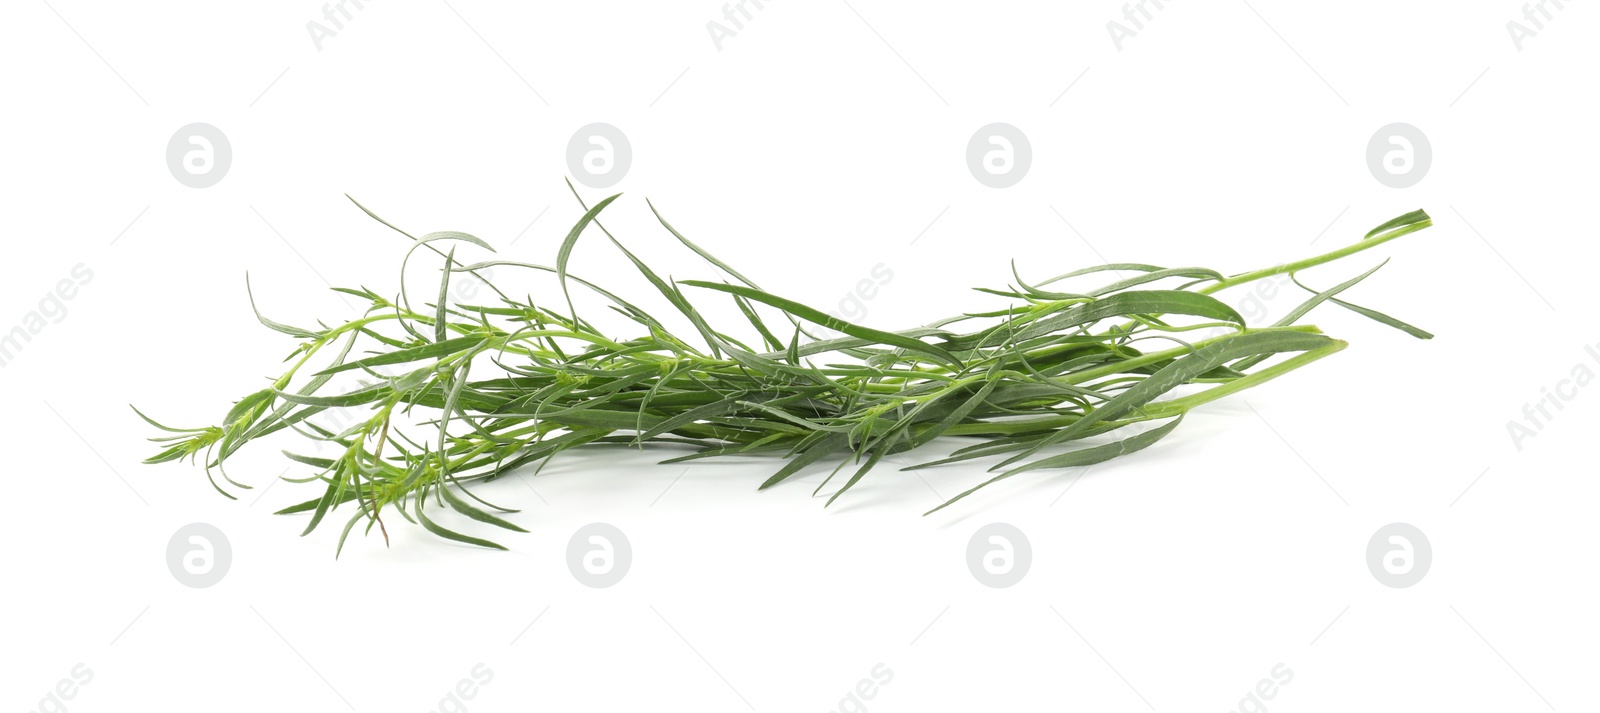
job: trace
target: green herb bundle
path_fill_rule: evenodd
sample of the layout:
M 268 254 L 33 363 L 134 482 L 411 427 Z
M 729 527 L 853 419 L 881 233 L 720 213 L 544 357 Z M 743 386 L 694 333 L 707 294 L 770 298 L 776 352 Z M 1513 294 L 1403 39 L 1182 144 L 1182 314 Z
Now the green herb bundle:
M 448 508 L 487 525 L 524 532 L 503 516 L 514 511 L 479 499 L 467 485 L 504 476 L 579 446 L 665 444 L 690 451 L 663 462 L 738 455 L 775 456 L 783 462 L 759 487 L 772 487 L 816 463 L 838 463 L 819 491 L 847 471 L 826 502 L 839 499 L 889 455 L 913 451 L 941 437 L 967 442 L 952 453 L 909 469 L 975 460 L 989 464 L 994 476 L 934 509 L 942 509 L 985 486 L 1028 471 L 1090 465 L 1139 451 L 1171 433 L 1191 409 L 1306 366 L 1347 346 L 1298 320 L 1329 302 L 1425 339 L 1429 333 L 1338 297 L 1382 265 L 1321 291 L 1304 285 L 1308 298 L 1275 324 L 1254 327 L 1212 293 L 1339 260 L 1432 225 L 1422 210 L 1387 221 L 1353 244 L 1313 258 L 1230 276 L 1205 268 L 1111 263 L 1029 283 L 1018 273 L 1008 288 L 979 290 L 1007 299 L 1003 309 L 964 314 L 905 331 L 887 332 L 852 324 L 769 292 L 690 241 L 655 213 L 665 230 L 725 276 L 726 281 L 666 280 L 630 252 L 597 220 L 616 195 L 590 206 L 560 245 L 554 267 L 500 260 L 465 264 L 454 256 L 460 242 L 493 251 L 477 237 L 455 231 L 413 236 L 364 211 L 412 240 L 401 268 L 423 250 L 444 261 L 435 302 L 413 304 L 402 281 L 393 299 L 364 288 L 336 290 L 371 302 L 363 317 L 311 331 L 256 316 L 265 326 L 299 340 L 281 378 L 238 401 L 216 427 L 174 429 L 138 414 L 169 435 L 153 438 L 164 449 L 146 463 L 198 459 L 217 490 L 230 497 L 225 463 L 249 442 L 287 429 L 334 451 L 333 458 L 284 453 L 312 472 L 286 481 L 320 485 L 321 495 L 279 512 L 311 514 L 307 534 L 347 502 L 355 505 L 339 539 L 339 550 L 357 525 L 387 534 L 384 515 L 393 513 L 447 539 L 503 550 L 496 542 L 444 528 L 426 514 L 429 507 Z M 573 245 L 592 227 L 611 241 L 694 331 L 676 335 L 647 310 L 568 270 Z M 496 297 L 484 304 L 452 304 L 451 278 L 505 266 L 554 279 L 563 296 L 556 305 L 515 298 L 485 279 Z M 571 294 L 592 291 L 637 326 L 638 337 L 609 337 L 577 312 Z M 689 297 L 730 300 L 745 319 L 743 339 L 709 323 Z M 355 408 L 367 416 L 338 433 L 315 422 L 319 412 Z M 1117 280 L 1082 292 L 1054 291 L 1053 286 L 1115 275 Z M 328 387 L 339 376 L 362 375 L 366 383 L 350 389 Z M 817 338 L 817 325 L 843 336 Z

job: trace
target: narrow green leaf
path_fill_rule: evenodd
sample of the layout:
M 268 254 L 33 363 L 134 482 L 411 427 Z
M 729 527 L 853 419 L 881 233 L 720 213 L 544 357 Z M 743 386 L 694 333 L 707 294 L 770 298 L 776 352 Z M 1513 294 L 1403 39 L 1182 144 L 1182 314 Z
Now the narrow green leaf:
M 1210 296 L 1178 290 L 1151 290 L 1122 292 L 1086 303 L 1075 304 L 1057 313 L 1028 325 L 1014 336 L 1014 340 L 1023 341 L 1049 334 L 1075 329 L 1106 319 L 1141 314 L 1179 314 L 1243 324 L 1245 320 L 1233 308 Z M 988 339 L 995 330 L 990 330 L 951 340 L 944 346 L 955 349 L 969 348 Z
M 428 531 L 443 538 L 490 549 L 505 550 L 508 548 L 491 541 L 466 535 L 450 530 L 439 525 L 427 518 L 423 511 L 422 501 L 426 499 L 426 492 L 423 491 L 416 496 L 413 501 L 415 516 L 422 526 Z
M 388 384 L 382 383 L 361 388 L 347 393 L 334 396 L 312 396 L 280 391 L 276 393 L 278 397 L 290 403 L 328 408 L 340 408 L 367 404 L 381 400 L 393 391 Z
M 315 339 L 320 336 L 316 333 L 300 328 L 276 322 L 267 318 L 262 315 L 256 305 L 250 283 L 248 272 L 246 278 L 247 295 L 253 311 L 259 322 L 269 328 L 282 333 L 301 338 Z
M 854 487 L 884 456 L 888 451 L 888 447 L 883 447 L 875 450 L 865 463 L 861 465 L 846 483 L 827 500 L 824 507 L 830 506 L 847 491 Z
M 1182 422 L 1181 414 L 1164 425 L 1117 442 L 1073 451 L 1033 462 L 1007 471 L 963 492 L 924 514 L 931 514 L 951 505 L 988 485 L 1026 471 L 1043 468 L 1059 468 L 1092 465 L 1103 462 L 1144 449 L 1163 438 Z
M 961 364 L 960 360 L 942 349 L 919 340 L 850 323 L 804 305 L 751 288 L 721 283 L 698 281 L 683 281 L 682 284 L 734 294 L 775 307 L 796 316 L 836 331 L 873 342 L 901 348 L 926 355 L 959 368 Z
M 332 468 L 337 461 L 333 459 L 321 458 L 297 454 L 284 449 L 281 453 L 290 460 L 324 470 Z
M 1339 299 L 1333 297 L 1332 302 L 1351 311 L 1378 322 L 1402 331 L 1418 339 L 1428 340 L 1434 337 L 1432 333 L 1377 311 Z
M 567 266 L 573 248 L 584 229 L 608 206 L 622 194 L 615 194 L 604 199 L 588 210 L 582 217 L 571 229 L 559 247 L 556 269 L 557 277 L 571 313 L 574 324 L 577 320 L 576 311 L 566 284 L 567 276 Z
M 323 497 L 318 503 L 312 518 L 301 535 L 303 537 L 315 530 L 340 494 L 341 486 L 343 482 L 342 474 L 336 474 L 329 482 Z
M 1313 296 L 1292 310 L 1272 326 L 1288 326 L 1293 324 L 1316 307 L 1338 294 L 1363 281 L 1388 263 L 1386 261 L 1353 278 L 1325 291 L 1317 292 L 1301 284 L 1301 287 L 1313 292 Z M 1261 354 L 1233 363 L 1231 368 L 1241 371 L 1246 370 L 1269 358 L 1271 354 Z M 1299 284 L 1298 280 L 1291 276 Z
M 419 360 L 446 356 L 466 351 L 484 344 L 486 340 L 484 336 L 469 335 L 381 354 L 371 357 L 334 366 L 316 373 L 319 377 L 357 369 L 365 369 L 376 366 L 406 363 Z
M 1187 277 L 1218 281 L 1224 280 L 1224 276 L 1213 270 L 1192 267 L 1188 268 L 1174 268 L 1151 271 L 1115 282 L 1086 293 L 1092 297 L 1098 297 L 1123 290 L 1130 287 L 1172 277 Z
M 1423 209 L 1418 209 L 1389 220 L 1367 232 L 1363 239 L 1370 239 L 1393 229 L 1414 226 L 1426 222 L 1431 222 L 1431 218 Z
M 454 264 L 455 249 L 452 247 L 446 257 L 436 304 L 435 329 L 435 342 L 445 342 L 447 337 L 447 315 L 451 269 Z
M 462 499 L 457 495 L 453 493 L 451 488 L 441 483 L 439 490 L 445 501 L 454 509 L 472 519 L 512 531 L 526 533 L 525 529 L 515 524 L 498 517 L 483 510 Z
M 761 484 L 758 489 L 764 490 L 781 482 L 808 466 L 842 449 L 847 444 L 847 434 L 835 433 L 824 434 L 820 432 L 812 435 L 817 437 L 815 441 L 790 460 L 777 472 Z
M 311 511 L 318 507 L 324 499 L 320 496 L 315 498 L 275 511 L 275 515 L 284 515 L 301 513 Z M 350 501 L 355 498 L 355 493 L 347 491 L 340 497 L 335 505 Z
M 1323 335 L 1289 331 L 1285 332 L 1259 332 L 1238 335 L 1217 341 L 1174 361 L 1111 399 L 1100 407 L 1088 413 L 1068 427 L 1042 440 L 1023 453 L 1007 459 L 993 469 L 1003 468 L 1032 455 L 1044 447 L 1071 439 L 1101 421 L 1119 418 L 1144 405 L 1175 387 L 1228 362 L 1260 354 L 1309 351 L 1334 345 L 1337 341 Z
M 966 420 L 969 415 L 979 406 L 985 403 L 999 382 L 995 380 L 987 380 L 984 385 L 959 406 L 934 425 L 918 434 L 913 443 L 918 445 L 929 442 L 940 436 L 953 426 Z

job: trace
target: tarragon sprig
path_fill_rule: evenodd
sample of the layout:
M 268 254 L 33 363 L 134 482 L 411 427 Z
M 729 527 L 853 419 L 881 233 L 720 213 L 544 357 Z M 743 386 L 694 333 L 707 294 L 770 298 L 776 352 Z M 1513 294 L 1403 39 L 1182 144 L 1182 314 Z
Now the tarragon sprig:
M 759 485 L 769 488 L 820 462 L 838 463 L 819 493 L 848 465 L 854 468 L 828 498 L 830 504 L 859 483 L 888 455 L 915 451 L 937 440 L 968 442 L 947 455 L 903 470 L 983 460 L 995 475 L 928 512 L 940 510 L 995 482 L 1031 471 L 1091 465 L 1139 451 L 1169 435 L 1192 409 L 1299 369 L 1347 347 L 1300 319 L 1329 302 L 1426 340 L 1430 333 L 1340 297 L 1382 265 L 1322 291 L 1300 283 L 1299 272 L 1355 255 L 1432 224 L 1420 209 L 1385 222 L 1357 242 L 1315 257 L 1228 276 L 1210 269 L 1123 263 L 1092 267 L 1029 283 L 1014 271 L 1013 285 L 979 290 L 1008 300 L 1004 308 L 959 315 L 895 333 L 854 324 L 765 290 L 682 235 L 649 206 L 663 227 L 728 280 L 664 279 L 626 248 L 598 220 L 617 195 L 588 207 L 560 244 L 554 267 L 499 259 L 462 264 L 452 244 L 493 250 L 479 238 L 453 231 L 413 236 L 361 209 L 412 241 L 401 268 L 423 249 L 444 260 L 435 301 L 413 304 L 403 280 L 392 299 L 365 288 L 336 288 L 369 303 L 361 317 L 330 327 L 303 330 L 256 315 L 261 324 L 297 340 L 286 371 L 270 385 L 237 401 L 218 425 L 179 430 L 138 415 L 168 435 L 152 438 L 164 448 L 145 462 L 200 461 L 217 491 L 250 487 L 229 478 L 224 465 L 246 444 L 285 430 L 332 455 L 284 454 L 311 471 L 285 480 L 321 486 L 321 494 L 279 513 L 311 513 L 306 534 L 347 503 L 355 503 L 337 546 L 358 526 L 388 534 L 383 515 L 396 514 L 446 539 L 503 550 L 498 543 L 444 527 L 427 514 L 430 504 L 497 528 L 526 532 L 505 516 L 517 512 L 482 500 L 467 487 L 546 462 L 564 450 L 596 444 L 660 445 L 691 450 L 664 463 L 742 454 L 774 456 L 786 462 Z M 680 336 L 644 308 L 568 270 L 573 246 L 591 227 L 604 233 L 694 333 Z M 1251 326 L 1215 292 L 1286 274 L 1309 294 L 1303 303 L 1272 325 Z M 551 304 L 513 296 L 483 276 L 492 267 L 555 279 L 561 298 Z M 590 292 L 635 326 L 637 337 L 613 339 L 580 314 L 573 292 Z M 748 324 L 750 340 L 711 325 L 689 295 L 730 300 Z M 453 303 L 448 292 L 454 276 L 471 273 L 490 286 L 496 297 L 483 304 Z M 1068 293 L 1057 286 L 1115 272 L 1129 275 L 1097 287 Z M 342 430 L 318 421 L 332 410 L 364 414 Z M 842 335 L 819 339 L 816 326 Z M 331 387 L 355 375 L 363 383 Z

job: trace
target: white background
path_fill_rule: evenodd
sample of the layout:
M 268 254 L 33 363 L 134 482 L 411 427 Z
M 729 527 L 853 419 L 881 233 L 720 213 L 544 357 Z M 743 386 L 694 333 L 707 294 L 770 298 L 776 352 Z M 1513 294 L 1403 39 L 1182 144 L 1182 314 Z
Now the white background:
M 323 18 L 319 3 L 129 3 L 25 0 L 5 5 L 0 35 L 6 252 L 0 330 L 16 327 L 81 262 L 94 276 L 0 372 L 6 445 L 0 703 L 9 710 L 536 710 L 879 711 L 1072 709 L 1113 711 L 1590 710 L 1596 708 L 1595 433 L 1600 389 L 1579 389 L 1541 432 L 1516 446 L 1506 425 L 1580 366 L 1600 373 L 1583 346 L 1600 342 L 1593 311 L 1596 7 L 1571 2 L 1516 48 L 1505 23 L 1524 19 L 1519 3 L 1170 2 L 1118 49 L 1107 30 L 1121 3 L 770 2 L 718 50 L 705 25 L 723 16 L 716 2 L 500 4 L 471 0 L 373 0 L 317 49 L 305 25 Z M 124 404 L 181 425 L 207 425 L 278 370 L 294 341 L 255 324 L 243 288 L 247 269 L 264 312 L 295 325 L 347 319 L 352 311 L 323 281 L 393 292 L 405 240 L 359 213 L 345 192 L 409 231 L 467 230 L 514 258 L 553 264 L 555 245 L 581 212 L 564 187 L 568 138 L 591 121 L 621 127 L 635 152 L 606 225 L 661 271 L 682 279 L 713 276 L 652 221 L 645 196 L 685 233 L 777 294 L 833 306 L 880 262 L 894 273 L 860 321 L 897 329 L 995 303 L 965 287 L 1005 285 L 1011 258 L 1035 279 L 1111 259 L 1242 271 L 1334 249 L 1398 213 L 1425 207 L 1437 226 L 1306 278 L 1326 287 L 1391 255 L 1392 263 L 1349 296 L 1436 332 L 1426 343 L 1328 306 L 1312 320 L 1353 347 L 1300 373 L 1203 409 L 1158 447 L 1090 472 L 1030 472 L 926 519 L 919 513 L 983 478 L 983 466 L 926 470 L 925 480 L 882 467 L 830 510 L 809 495 L 828 468 L 757 494 L 776 461 L 653 465 L 672 451 L 580 453 L 478 491 L 521 512 L 509 554 L 461 547 L 391 522 L 394 546 L 357 539 L 334 561 L 334 525 L 299 539 L 305 520 L 269 512 L 316 494 L 283 482 L 279 443 L 260 443 L 230 471 L 258 489 L 229 502 L 188 465 L 142 466 L 151 433 Z M 567 538 L 591 521 L 616 525 L 633 544 L 633 569 L 611 589 L 582 587 L 565 567 Z M 976 128 L 997 121 L 1018 126 L 1032 142 L 1032 170 L 1013 188 L 986 188 L 967 171 L 965 149 Z M 966 570 L 967 539 L 989 522 L 1012 523 L 1032 542 L 1033 568 L 1014 588 L 985 588 Z M 167 539 L 190 522 L 214 524 L 232 544 L 232 568 L 216 587 L 186 588 L 166 568 Z M 1417 586 L 1392 590 L 1367 571 L 1367 540 L 1392 521 L 1416 525 L 1431 543 L 1433 567 Z M 210 189 L 180 185 L 164 162 L 168 139 L 193 121 L 220 127 L 234 152 L 230 171 Z M 1368 139 L 1393 121 L 1419 126 L 1433 146 L 1430 172 L 1406 190 L 1381 185 L 1365 162 Z M 596 234 L 579 243 L 573 269 L 638 297 L 649 290 Z M 469 701 L 445 698 L 480 663 L 494 675 Z M 1294 675 L 1269 701 L 1247 698 L 1280 662 Z M 94 674 L 67 702 L 47 699 L 80 662 Z M 894 675 L 870 700 L 846 698 L 881 663 Z M 551 296 L 549 281 L 506 272 L 519 291 Z M 1266 300 L 1271 320 L 1300 298 Z

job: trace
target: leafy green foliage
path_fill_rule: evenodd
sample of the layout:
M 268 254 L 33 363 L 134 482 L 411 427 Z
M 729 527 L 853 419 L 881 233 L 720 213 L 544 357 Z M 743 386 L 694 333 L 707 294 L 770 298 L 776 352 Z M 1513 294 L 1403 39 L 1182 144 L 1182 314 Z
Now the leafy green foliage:
M 253 315 L 265 326 L 298 340 L 282 377 L 234 403 L 219 425 L 182 430 L 137 415 L 163 433 L 149 462 L 200 461 L 216 490 L 230 497 L 224 465 L 244 444 L 287 430 L 315 445 L 318 455 L 283 454 L 312 473 L 284 479 L 321 486 L 320 496 L 281 510 L 281 514 L 311 513 L 306 534 L 347 503 L 356 505 L 339 536 L 339 550 L 359 523 L 388 535 L 382 514 L 392 512 L 442 538 L 500 550 L 500 544 L 447 528 L 425 513 L 427 502 L 481 524 L 515 532 L 527 531 L 501 515 L 516 512 L 485 502 L 468 488 L 583 446 L 664 444 L 696 449 L 667 461 L 736 456 L 778 456 L 786 461 L 758 487 L 773 487 L 817 463 L 856 464 L 829 504 L 866 477 L 886 456 L 913 451 L 937 440 L 971 442 L 944 457 L 905 470 L 987 459 L 999 474 L 934 509 L 940 510 L 992 483 L 1032 471 L 1085 466 L 1136 453 L 1172 433 L 1191 409 L 1297 370 L 1346 346 L 1298 320 L 1328 302 L 1425 340 L 1433 335 L 1394 318 L 1340 298 L 1378 268 L 1321 291 L 1303 285 L 1296 273 L 1361 252 L 1432 224 L 1426 213 L 1417 210 L 1384 223 L 1351 245 L 1320 256 L 1228 277 L 1207 268 L 1122 263 L 1085 268 L 1029 284 L 1013 268 L 1014 286 L 979 290 L 1008 300 L 1005 308 L 961 315 L 894 333 L 854 324 L 769 292 L 692 242 L 650 207 L 655 218 L 683 245 L 737 283 L 663 278 L 623 246 L 599 219 L 618 195 L 590 205 L 560 243 L 555 267 L 502 260 L 465 264 L 455 256 L 460 242 L 492 251 L 486 242 L 465 233 L 437 232 L 418 238 L 357 207 L 412 241 L 401 267 L 422 247 L 444 260 L 434 302 L 413 308 L 403 279 L 393 300 L 364 287 L 335 289 L 371 302 L 365 315 L 315 331 Z M 591 226 L 604 234 L 679 315 L 692 325 L 698 341 L 681 338 L 647 311 L 567 269 L 575 246 Z M 1212 293 L 1286 273 L 1312 296 L 1273 326 L 1255 327 Z M 556 282 L 560 300 L 555 309 L 488 284 L 496 298 L 487 304 L 451 303 L 451 279 L 502 265 Z M 637 338 L 612 339 L 578 312 L 574 285 L 595 293 L 639 330 Z M 749 326 L 749 343 L 712 326 L 688 296 L 731 300 Z M 1133 275 L 1071 292 L 1042 289 L 1057 282 L 1095 279 L 1113 271 Z M 354 424 L 336 433 L 314 419 L 333 409 L 359 412 Z M 807 326 L 822 326 L 845 336 L 817 340 Z M 761 314 L 775 309 L 794 329 Z M 1166 342 L 1165 349 L 1145 351 L 1148 341 Z M 338 354 L 316 360 L 331 345 Z M 1205 338 L 1182 336 L 1204 328 Z

